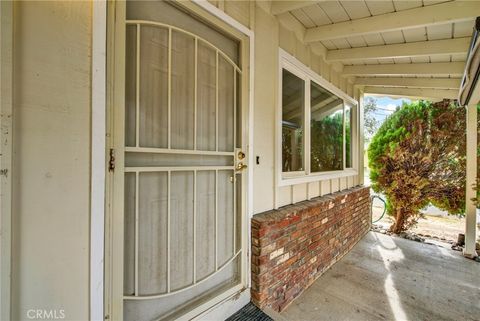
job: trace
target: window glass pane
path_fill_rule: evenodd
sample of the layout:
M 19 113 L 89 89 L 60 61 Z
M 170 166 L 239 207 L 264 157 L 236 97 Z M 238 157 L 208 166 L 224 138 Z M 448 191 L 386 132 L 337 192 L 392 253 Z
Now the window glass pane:
M 300 171 L 304 170 L 303 154 L 304 146 L 304 81 L 286 70 L 283 70 L 282 77 L 282 172 Z
M 345 132 L 346 164 L 346 168 L 351 168 L 352 166 L 352 129 L 353 129 L 352 122 L 353 118 L 352 115 L 352 111 L 353 107 L 350 105 L 346 105 L 345 108 Z
M 335 95 L 324 89 L 316 83 L 311 82 L 311 172 L 318 172 L 338 170 L 343 170 L 343 100 Z

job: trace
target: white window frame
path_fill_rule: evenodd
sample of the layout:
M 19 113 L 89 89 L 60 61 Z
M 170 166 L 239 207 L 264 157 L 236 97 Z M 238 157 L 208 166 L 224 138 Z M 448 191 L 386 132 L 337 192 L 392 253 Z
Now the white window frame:
M 309 116 L 308 112 L 310 104 L 310 101 L 306 102 L 307 98 L 304 101 L 304 110 L 303 129 L 304 133 L 303 144 L 303 170 L 297 171 L 283 172 L 283 177 L 296 177 L 308 174 L 310 161 L 309 160 L 309 154 L 307 154 L 307 135 L 309 136 L 310 129 L 308 125 L 309 123 Z M 283 69 L 288 71 L 300 79 L 304 82 L 304 91 L 305 97 L 310 96 L 310 92 L 309 79 L 305 73 L 294 65 L 289 63 L 288 61 L 284 61 L 282 68 L 281 67 L 279 75 L 280 93 L 280 108 L 282 108 L 282 97 L 283 75 Z M 282 129 L 281 126 L 282 118 L 280 118 L 280 142 L 281 140 Z M 282 109 L 280 109 L 280 117 L 282 117 Z M 280 154 L 282 149 L 282 145 L 280 145 Z M 307 156 L 308 158 L 308 163 L 307 160 Z
M 351 146 L 351 156 L 350 154 L 351 162 L 351 167 L 347 167 L 346 160 L 346 135 L 345 137 L 346 131 L 346 113 L 344 112 L 344 170 L 355 170 L 359 167 L 355 165 L 357 165 L 358 159 L 358 139 L 359 135 L 358 130 L 359 126 L 358 117 L 358 104 L 356 105 L 344 100 L 344 111 L 347 105 L 350 106 L 351 110 L 350 116 L 352 129 L 351 130 L 351 136 L 350 140 Z
M 359 135 L 358 102 L 340 89 L 316 73 L 297 59 L 282 49 L 279 49 L 278 84 L 278 90 L 276 114 L 275 138 L 276 146 L 276 173 L 278 186 L 285 186 L 312 182 L 344 177 L 353 176 L 358 174 L 358 139 Z M 340 170 L 312 173 L 310 169 L 310 94 L 310 84 L 312 81 L 334 94 L 343 100 L 343 115 L 344 123 L 343 130 L 344 134 L 343 145 L 343 159 L 344 169 Z M 286 172 L 282 172 L 282 84 L 282 78 L 283 68 L 305 81 L 304 122 L 304 153 L 303 157 L 304 165 L 304 171 Z M 352 118 L 352 135 L 351 139 L 352 149 L 351 155 L 352 167 L 346 168 L 345 112 L 345 107 L 348 103 L 352 108 L 351 116 Z

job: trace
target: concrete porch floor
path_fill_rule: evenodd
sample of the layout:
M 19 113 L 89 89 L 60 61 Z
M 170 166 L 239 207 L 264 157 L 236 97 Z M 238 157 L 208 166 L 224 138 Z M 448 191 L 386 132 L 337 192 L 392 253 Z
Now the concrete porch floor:
M 465 258 L 458 252 L 434 245 L 419 243 L 370 231 L 350 252 L 323 275 L 282 313 L 271 315 L 277 320 L 391 320 L 480 320 L 480 264 Z

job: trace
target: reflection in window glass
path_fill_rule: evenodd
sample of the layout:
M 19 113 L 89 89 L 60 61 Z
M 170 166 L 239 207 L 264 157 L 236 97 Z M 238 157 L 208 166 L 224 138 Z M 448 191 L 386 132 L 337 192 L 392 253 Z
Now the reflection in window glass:
M 352 166 L 352 106 L 346 104 L 345 109 L 345 139 L 346 157 L 346 168 L 351 168 Z
M 283 70 L 282 77 L 282 172 L 303 171 L 304 169 L 303 161 L 304 137 L 304 81 L 286 70 Z
M 343 170 L 343 100 L 315 83 L 311 81 L 311 162 L 311 172 L 320 172 L 338 170 Z

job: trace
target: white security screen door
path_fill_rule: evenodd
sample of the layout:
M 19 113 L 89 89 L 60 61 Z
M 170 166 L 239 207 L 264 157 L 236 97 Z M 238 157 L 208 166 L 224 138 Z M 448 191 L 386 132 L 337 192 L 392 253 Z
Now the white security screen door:
M 240 98 L 242 71 L 239 66 L 239 47 L 238 43 L 182 10 L 164 1 L 127 2 L 125 46 L 125 161 L 124 214 L 124 320 L 137 320 L 172 319 L 210 300 L 241 283 L 242 221 L 242 168 L 244 155 L 241 151 L 241 115 Z

